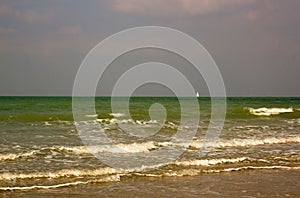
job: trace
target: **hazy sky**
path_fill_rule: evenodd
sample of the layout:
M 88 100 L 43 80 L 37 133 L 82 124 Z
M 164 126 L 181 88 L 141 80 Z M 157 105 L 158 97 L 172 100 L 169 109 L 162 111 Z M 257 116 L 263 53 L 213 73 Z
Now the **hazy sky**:
M 177 29 L 192 36 L 205 46 L 216 62 L 223 76 L 228 95 L 241 96 L 300 96 L 300 6 L 300 0 L 156 0 L 105 0 L 101 1 L 87 0 L 51 0 L 45 1 L 23 0 L 0 0 L 0 95 L 71 95 L 74 79 L 81 62 L 85 56 L 95 45 L 108 36 L 128 28 L 147 25 L 164 26 Z M 132 54 L 126 64 L 135 62 Z M 114 75 L 114 69 L 112 69 L 109 75 Z M 185 70 L 185 63 L 180 66 Z

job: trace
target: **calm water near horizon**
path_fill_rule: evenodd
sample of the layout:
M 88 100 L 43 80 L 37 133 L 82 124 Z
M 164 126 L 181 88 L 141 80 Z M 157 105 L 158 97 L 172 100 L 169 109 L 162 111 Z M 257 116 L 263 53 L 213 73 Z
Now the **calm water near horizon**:
M 219 139 L 214 146 L 214 150 L 203 157 L 199 156 L 199 151 L 210 120 L 210 110 L 211 106 L 209 98 L 199 98 L 201 116 L 197 132 L 192 143 L 179 158 L 165 165 L 150 169 L 146 167 L 138 170 L 113 168 L 106 165 L 89 153 L 78 135 L 73 118 L 71 97 L 0 97 L 0 195 L 24 195 L 28 193 L 34 196 L 43 195 L 74 195 L 83 197 L 88 194 L 102 196 L 117 196 L 119 192 L 131 196 L 157 197 L 165 193 L 164 197 L 195 197 L 199 196 L 214 197 L 221 197 L 225 195 L 233 197 L 300 197 L 300 98 L 242 97 L 227 98 L 227 113 L 224 127 Z M 117 145 L 128 153 L 147 153 L 167 147 L 180 147 L 185 145 L 173 145 L 168 143 L 171 136 L 175 134 L 180 127 L 188 128 L 192 126 L 180 126 L 180 107 L 177 97 L 134 97 L 130 99 L 130 112 L 133 119 L 124 119 L 121 114 L 111 114 L 110 97 L 97 97 L 95 100 L 97 115 L 85 115 L 94 117 L 94 121 L 103 127 L 108 135 L 115 140 Z M 148 114 L 148 110 L 152 103 L 160 103 L 166 107 L 168 115 L 164 125 L 158 133 L 143 140 L 128 137 L 118 128 L 118 124 L 124 124 L 133 127 L 137 126 L 147 129 L 157 126 L 158 120 L 151 120 Z M 97 153 L 117 155 L 119 151 L 103 145 L 98 148 Z

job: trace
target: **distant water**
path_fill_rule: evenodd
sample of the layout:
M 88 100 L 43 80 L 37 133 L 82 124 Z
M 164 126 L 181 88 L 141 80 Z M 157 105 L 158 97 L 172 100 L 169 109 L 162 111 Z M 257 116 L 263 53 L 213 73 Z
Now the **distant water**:
M 108 167 L 88 152 L 78 135 L 74 123 L 72 113 L 72 99 L 68 97 L 0 97 L 0 191 L 15 190 L 24 191 L 32 189 L 48 189 L 81 187 L 92 184 L 104 185 L 103 183 L 125 182 L 121 178 L 150 178 L 192 176 L 196 178 L 202 175 L 226 172 L 232 174 L 237 171 L 246 172 L 257 170 L 273 170 L 300 171 L 300 98 L 228 98 L 227 114 L 224 128 L 219 139 L 214 146 L 214 150 L 203 157 L 198 156 L 202 140 L 207 129 L 210 117 L 210 98 L 200 98 L 201 119 L 196 136 L 183 155 L 166 165 L 160 166 L 153 169 L 143 168 L 137 170 Z M 105 132 L 113 138 L 119 140 L 118 146 L 128 153 L 145 153 L 166 147 L 179 147 L 185 145 L 171 145 L 168 141 L 170 136 L 178 130 L 180 118 L 180 108 L 177 98 L 163 97 L 139 97 L 131 98 L 130 105 L 130 110 L 133 120 L 126 120 L 117 112 L 112 115 L 110 107 L 110 97 L 98 97 L 96 101 L 97 115 L 85 115 L 95 118 L 95 122 L 105 127 Z M 150 120 L 148 109 L 152 103 L 162 103 L 167 110 L 168 116 L 164 126 L 158 134 L 144 140 L 125 139 L 117 125 L 121 123 L 133 127 L 138 125 L 147 128 L 156 127 L 158 120 Z M 99 154 L 103 153 L 117 155 L 119 151 L 107 146 L 101 146 L 96 149 Z

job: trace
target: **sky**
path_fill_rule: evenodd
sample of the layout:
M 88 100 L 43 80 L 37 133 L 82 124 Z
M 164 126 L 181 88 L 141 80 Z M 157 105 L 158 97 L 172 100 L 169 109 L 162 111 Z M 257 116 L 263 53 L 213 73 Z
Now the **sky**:
M 179 30 L 191 36 L 200 42 L 209 52 L 221 71 L 228 96 L 300 96 L 300 19 L 300 0 L 150 0 L 104 0 L 100 1 L 64 0 L 39 1 L 29 0 L 0 0 L 0 95 L 71 95 L 74 81 L 79 66 L 89 51 L 102 40 L 111 35 L 126 29 L 141 26 L 163 26 Z M 128 55 L 123 61 L 118 60 L 106 75 L 106 79 L 113 79 L 115 74 L 119 75 L 120 71 L 124 71 L 125 65 L 137 64 L 139 59 L 148 60 L 158 59 L 158 61 L 169 60 L 172 55 L 148 51 L 147 50 Z M 201 93 L 206 93 L 205 88 L 202 81 L 191 77 L 192 85 Z M 101 86 L 96 94 L 103 95 L 109 94 L 112 81 Z M 190 74 L 188 65 L 173 57 L 170 64 L 177 64 L 182 71 L 186 70 Z M 163 94 L 156 85 L 152 87 L 153 94 Z M 151 94 L 151 87 L 147 91 Z

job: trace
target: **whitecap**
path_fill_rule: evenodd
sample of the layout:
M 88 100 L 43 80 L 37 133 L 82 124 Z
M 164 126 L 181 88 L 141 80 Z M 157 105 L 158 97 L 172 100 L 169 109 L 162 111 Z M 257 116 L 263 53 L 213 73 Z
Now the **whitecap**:
M 293 112 L 293 108 L 289 107 L 291 108 L 268 108 L 262 107 L 264 108 L 256 108 L 258 109 L 252 108 L 246 108 L 250 113 L 251 114 L 259 116 L 267 116 L 276 115 L 284 113 L 291 113 Z
M 295 143 L 300 143 L 300 136 L 293 136 L 291 137 L 283 137 L 279 138 L 272 137 L 261 139 L 236 139 L 224 140 L 220 139 L 212 146 L 216 148 L 231 147 L 247 147 L 260 145 L 269 144 L 276 144 Z M 203 147 L 203 142 L 199 140 L 195 140 L 190 144 L 190 148 L 192 148 L 199 149 Z M 159 145 L 161 145 L 160 142 Z
M 154 142 L 150 141 L 148 142 L 137 143 L 125 144 L 121 144 L 123 143 L 112 145 L 103 145 L 86 147 L 84 146 L 54 146 L 49 148 L 45 148 L 45 149 L 49 149 L 51 150 L 56 149 L 58 150 L 70 152 L 78 154 L 89 154 L 90 152 L 89 150 L 93 151 L 93 153 L 139 153 L 148 152 L 153 149 L 157 148 L 157 147 Z
M 23 173 L 4 173 L 0 174 L 0 180 L 7 180 L 24 179 L 45 178 L 50 178 L 55 179 L 53 178 L 68 177 L 73 177 L 94 176 L 102 176 L 112 174 L 124 173 L 127 172 L 126 170 L 110 168 L 111 167 L 105 167 L 107 168 L 89 169 L 63 169 L 58 171 L 52 172 L 43 172 Z
M 276 144 L 295 143 L 299 143 L 300 141 L 300 137 L 298 136 L 294 137 L 280 138 L 269 137 L 271 138 L 257 139 L 235 139 L 224 141 L 218 141 L 215 146 L 216 147 L 245 147 L 261 145 L 268 144 Z
M 198 174 L 205 173 L 211 173 L 230 172 L 234 171 L 253 170 L 258 170 L 271 169 L 290 170 L 300 170 L 300 167 L 281 166 L 244 166 L 240 167 L 236 167 L 220 169 L 207 169 L 209 170 L 203 169 L 205 170 L 201 169 L 197 168 L 198 169 L 183 169 L 175 171 L 167 172 L 163 173 L 162 176 L 173 177 L 193 176 L 200 175 Z
M 210 159 L 197 160 L 179 161 L 175 161 L 174 163 L 175 165 L 188 166 L 207 166 L 219 164 L 230 163 L 234 163 L 241 162 L 247 160 L 251 160 L 251 158 L 243 157 L 239 157 L 241 158 L 232 158 Z
M 125 115 L 122 113 L 110 113 L 109 115 L 116 117 L 114 118 L 122 117 Z
M 99 116 L 96 114 L 93 114 L 89 115 L 84 115 L 87 117 L 93 118 Z
M 44 121 L 44 126 L 52 126 L 52 124 L 50 124 L 50 123 L 46 121 L 45 123 Z
M 0 154 L 0 161 L 9 160 L 14 160 L 18 158 L 24 157 L 28 157 L 34 155 L 35 153 L 35 151 L 28 151 L 30 152 L 26 152 L 15 154 L 11 153 L 7 154 Z

